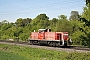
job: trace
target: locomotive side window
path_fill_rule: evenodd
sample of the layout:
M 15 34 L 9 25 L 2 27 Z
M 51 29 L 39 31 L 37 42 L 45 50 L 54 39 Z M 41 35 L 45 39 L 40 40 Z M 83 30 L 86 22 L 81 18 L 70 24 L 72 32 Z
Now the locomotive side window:
M 61 40 L 61 34 L 57 34 L 57 39 L 60 40 Z

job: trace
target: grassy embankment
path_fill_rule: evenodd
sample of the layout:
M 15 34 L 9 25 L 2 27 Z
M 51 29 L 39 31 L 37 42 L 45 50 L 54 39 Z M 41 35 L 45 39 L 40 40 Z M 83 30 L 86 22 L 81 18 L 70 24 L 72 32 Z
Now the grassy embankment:
M 71 52 L 73 53 L 64 52 L 49 50 L 34 48 L 26 47 L 14 45 L 12 45 L 0 44 L 0 60 L 90 60 L 90 53 L 85 53 Z

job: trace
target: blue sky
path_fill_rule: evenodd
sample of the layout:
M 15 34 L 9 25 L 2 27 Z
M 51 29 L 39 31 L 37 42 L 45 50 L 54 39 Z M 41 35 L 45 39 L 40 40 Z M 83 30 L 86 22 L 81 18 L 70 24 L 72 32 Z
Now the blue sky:
M 68 16 L 69 17 L 70 16 L 70 12 L 74 10 L 80 12 L 78 13 L 82 13 L 83 9 L 83 8 L 85 5 L 85 0 L 0 0 L 0 22 L 4 20 L 6 20 L 10 22 L 15 22 L 17 18 L 32 18 L 32 19 L 36 17 L 38 15 L 42 13 L 48 14 L 47 15 L 50 19 L 54 18 L 58 18 L 59 15 L 63 14 Z

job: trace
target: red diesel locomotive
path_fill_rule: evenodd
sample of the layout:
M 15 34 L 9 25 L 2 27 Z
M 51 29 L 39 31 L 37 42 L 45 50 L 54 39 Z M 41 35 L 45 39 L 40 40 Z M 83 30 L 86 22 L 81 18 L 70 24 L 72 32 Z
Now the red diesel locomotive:
M 72 42 L 70 38 L 69 40 L 68 32 L 51 32 L 51 29 L 39 29 L 38 32 L 33 31 L 35 32 L 31 32 L 29 41 L 31 45 L 32 44 L 41 44 L 39 45 L 44 44 L 45 44 L 53 46 L 62 46 L 60 45 L 65 46 L 67 46 L 69 43 L 69 46 Z

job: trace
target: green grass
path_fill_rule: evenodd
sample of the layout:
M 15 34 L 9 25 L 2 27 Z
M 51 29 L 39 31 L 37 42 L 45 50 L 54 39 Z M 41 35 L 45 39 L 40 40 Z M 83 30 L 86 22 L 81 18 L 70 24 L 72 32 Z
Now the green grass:
M 0 60 L 30 60 L 26 58 L 19 55 L 8 52 L 2 51 L 0 49 Z
M 72 53 L 62 52 L 58 51 L 48 50 L 36 48 L 24 47 L 22 46 L 12 45 L 0 44 L 0 57 L 1 59 L 0 60 L 90 60 L 90 53 L 80 53 L 76 52 Z M 5 58 L 3 57 L 6 56 Z M 10 57 L 12 58 L 9 58 Z

